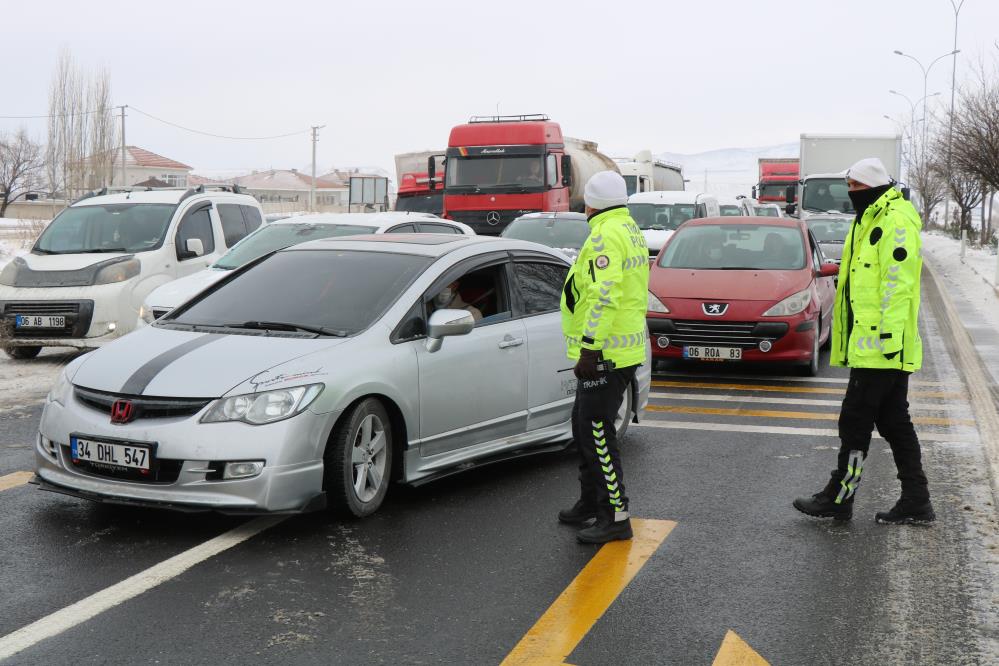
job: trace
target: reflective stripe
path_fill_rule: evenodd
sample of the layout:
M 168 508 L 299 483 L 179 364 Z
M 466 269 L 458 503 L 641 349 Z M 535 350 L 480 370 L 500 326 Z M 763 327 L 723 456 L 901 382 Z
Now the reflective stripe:
M 604 474 L 605 483 L 608 493 L 609 502 L 615 511 L 616 516 L 624 511 L 620 488 L 605 438 L 605 431 L 603 422 L 591 421 L 591 429 L 600 466 Z
M 849 456 L 847 467 L 847 474 L 841 481 L 841 488 L 839 493 L 835 500 L 835 504 L 840 504 L 844 501 L 850 499 L 854 494 L 856 488 L 859 483 L 865 458 L 863 452 L 859 450 L 851 450 Z

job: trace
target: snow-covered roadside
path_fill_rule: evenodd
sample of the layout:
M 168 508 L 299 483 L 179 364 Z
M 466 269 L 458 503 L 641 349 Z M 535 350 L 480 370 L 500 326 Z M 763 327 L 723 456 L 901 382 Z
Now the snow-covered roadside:
M 0 411 L 39 403 L 48 392 L 62 368 L 80 353 L 74 350 L 54 348 L 44 350 L 37 358 L 28 360 L 13 360 L 0 351 Z
M 948 236 L 935 233 L 923 233 L 923 255 L 946 281 L 950 288 L 958 290 L 960 295 L 977 309 L 989 324 L 999 331 L 999 298 L 995 290 L 995 281 L 996 257 L 986 250 L 967 248 L 964 263 L 960 257 L 960 242 Z

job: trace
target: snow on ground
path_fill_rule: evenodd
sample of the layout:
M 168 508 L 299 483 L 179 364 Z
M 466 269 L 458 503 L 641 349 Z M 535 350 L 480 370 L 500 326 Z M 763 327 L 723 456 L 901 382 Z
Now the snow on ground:
M 999 330 L 999 296 L 995 288 L 995 278 L 997 257 L 988 250 L 968 247 L 963 262 L 960 256 L 960 242 L 948 236 L 938 233 L 923 233 L 923 255 L 941 275 L 954 285 L 955 289 L 980 312 L 989 324 Z
M 79 351 L 62 348 L 49 348 L 43 350 L 37 358 L 28 360 L 13 360 L 0 351 L 0 411 L 37 404 L 48 392 L 63 367 L 81 353 Z

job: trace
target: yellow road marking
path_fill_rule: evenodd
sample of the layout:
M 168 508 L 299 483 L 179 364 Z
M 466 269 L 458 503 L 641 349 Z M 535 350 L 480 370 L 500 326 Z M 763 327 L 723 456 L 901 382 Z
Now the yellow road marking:
M 845 389 L 825 387 L 812 387 L 769 385 L 756 385 L 704 382 L 653 381 L 651 386 L 666 388 L 689 388 L 769 392 L 808 394 L 845 395 Z M 954 392 L 925 391 L 911 391 L 910 394 L 926 398 L 953 399 L 959 399 L 967 397 L 962 393 Z
M 604 545 L 548 609 L 502 662 L 501 666 L 528 665 L 532 666 L 564 664 L 568 656 L 662 543 L 676 525 L 674 521 L 632 519 L 634 538 L 629 541 L 612 542 Z
M 769 666 L 769 663 L 736 634 L 730 630 L 726 634 L 722 644 L 711 666 Z
M 0 491 L 6 490 L 26 484 L 35 475 L 31 472 L 20 471 L 9 474 L 0 477 Z
M 725 408 L 693 407 L 677 405 L 649 405 L 645 408 L 650 411 L 683 414 L 695 414 L 793 419 L 810 420 L 839 420 L 839 414 L 826 412 L 759 410 L 736 408 Z M 976 421 L 969 419 L 953 419 L 937 417 L 918 417 L 912 417 L 912 423 L 920 425 L 935 425 L 944 426 L 965 425 L 974 426 Z

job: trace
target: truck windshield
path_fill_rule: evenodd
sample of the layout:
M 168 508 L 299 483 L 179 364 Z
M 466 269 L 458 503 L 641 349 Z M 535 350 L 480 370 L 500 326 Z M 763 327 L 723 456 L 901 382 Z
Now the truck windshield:
M 447 163 L 446 187 L 451 188 L 461 188 L 468 187 L 481 188 L 514 187 L 541 187 L 545 185 L 543 157 L 539 156 L 504 156 L 502 157 L 449 157 Z
M 157 249 L 162 245 L 176 205 L 170 204 L 136 203 L 74 206 L 64 209 L 46 228 L 33 247 L 32 254 L 63 254 L 117 252 L 137 253 Z
M 795 185 L 795 182 L 789 182 L 785 183 L 770 183 L 764 184 L 760 187 L 758 199 L 762 201 L 777 201 L 784 202 L 786 198 L 786 187 Z M 792 197 L 792 203 L 796 199 L 796 195 Z
M 373 234 L 377 227 L 358 225 L 319 224 L 311 223 L 280 223 L 263 227 L 247 236 L 216 262 L 212 267 L 224 270 L 230 270 L 241 267 L 249 262 L 273 251 L 313 240 L 338 236 Z
M 628 207 L 631 215 L 640 229 L 649 230 L 675 230 L 684 222 L 696 216 L 695 204 L 663 204 L 629 203 Z
M 803 187 L 802 208 L 809 211 L 854 213 L 855 211 L 852 203 L 849 198 L 845 178 L 819 178 L 806 180 Z
M 637 189 L 637 182 L 638 178 L 637 175 L 624 175 L 623 177 L 626 183 L 627 193 L 629 196 L 636 193 Z

